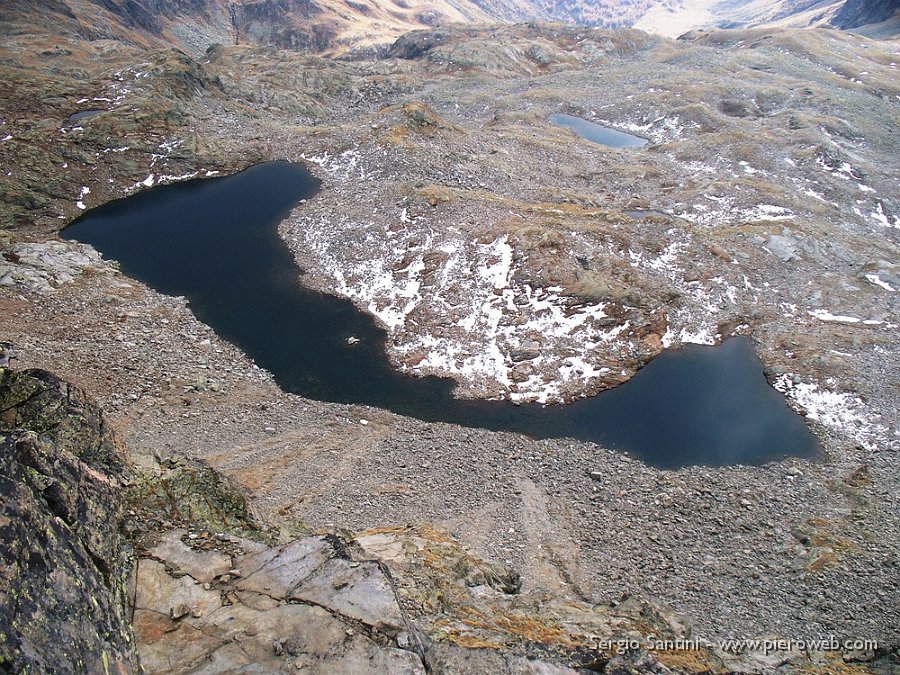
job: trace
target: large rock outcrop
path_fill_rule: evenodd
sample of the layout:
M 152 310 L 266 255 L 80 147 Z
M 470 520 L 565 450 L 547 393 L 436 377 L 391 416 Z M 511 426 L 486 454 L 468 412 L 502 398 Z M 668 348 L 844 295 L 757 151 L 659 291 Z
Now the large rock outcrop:
M 78 673 L 83 672 L 129 673 L 138 671 L 126 600 L 126 580 L 130 562 L 118 530 L 122 515 L 121 488 L 127 471 L 117 443 L 98 408 L 83 391 L 45 371 L 0 369 L 0 672 Z

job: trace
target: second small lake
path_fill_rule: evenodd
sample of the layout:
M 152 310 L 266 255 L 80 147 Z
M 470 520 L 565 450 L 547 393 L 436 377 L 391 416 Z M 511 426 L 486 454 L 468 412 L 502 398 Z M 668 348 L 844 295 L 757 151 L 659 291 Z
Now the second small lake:
M 192 181 L 153 188 L 89 211 L 66 227 L 61 236 L 92 245 L 107 257 L 119 261 L 123 272 L 164 293 L 187 298 L 193 314 L 272 373 L 282 390 L 318 400 L 375 406 L 428 421 L 527 434 L 536 438 L 570 438 L 591 441 L 631 453 L 653 465 L 669 468 L 691 465 L 758 464 L 787 456 L 814 456 L 819 446 L 800 416 L 790 409 L 782 395 L 769 386 L 748 339 L 733 338 L 716 347 L 691 345 L 661 354 L 622 386 L 569 404 L 552 406 L 454 398 L 453 379 L 415 376 L 395 370 L 385 354 L 386 333 L 372 318 L 347 300 L 304 288 L 293 255 L 278 234 L 278 225 L 302 199 L 313 197 L 320 185 L 301 165 L 272 161 L 228 177 Z
M 105 111 L 98 109 L 91 109 L 89 110 L 79 111 L 68 116 L 67 121 L 70 124 L 84 120 L 98 115 Z
M 583 118 L 566 114 L 559 113 L 551 115 L 549 119 L 551 123 L 571 129 L 575 133 L 580 137 L 592 142 L 614 148 L 631 148 L 645 146 L 649 140 L 596 123 L 587 120 Z

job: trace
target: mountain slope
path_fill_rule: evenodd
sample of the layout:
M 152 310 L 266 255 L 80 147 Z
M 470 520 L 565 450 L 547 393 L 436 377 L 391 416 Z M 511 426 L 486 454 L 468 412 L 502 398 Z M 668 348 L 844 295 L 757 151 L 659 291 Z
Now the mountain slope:
M 832 26 L 844 29 L 857 29 L 884 22 L 897 14 L 900 3 L 896 0 L 878 0 L 871 2 L 860 0 L 629 0 L 622 2 L 606 0 L 534 0 L 535 6 L 555 19 L 603 27 L 629 26 L 674 38 L 689 30 L 699 28 L 807 27 Z M 887 30 L 885 36 L 898 35 L 895 23 L 892 30 Z
M 0 34 L 58 34 L 89 40 L 113 39 L 140 47 L 177 46 L 191 55 L 201 56 L 211 44 L 272 46 L 334 57 L 367 58 L 384 51 L 388 45 L 408 31 L 458 23 L 473 24 L 553 20 L 596 27 L 632 27 L 673 38 L 696 28 L 811 27 L 830 25 L 860 31 L 877 38 L 900 34 L 898 0 L 685 0 L 165 0 L 52 0 L 38 5 L 31 0 L 7 0 L 0 8 Z
M 853 31 L 876 39 L 885 38 L 895 38 L 900 35 L 900 0 L 848 0 L 835 16 L 832 22 L 836 27 Z
M 725 0 L 714 5 L 713 13 L 721 27 L 752 27 L 761 25 L 807 27 L 825 25 L 843 5 L 844 0 Z
M 0 34 L 20 34 L 25 33 L 66 35 L 90 40 L 113 39 L 140 46 L 174 45 L 194 55 L 200 55 L 212 44 L 257 44 L 317 53 L 328 56 L 365 55 L 378 46 L 385 46 L 405 32 L 454 22 L 479 23 L 501 20 L 523 20 L 542 16 L 522 0 L 500 0 L 481 6 L 469 0 L 240 0 L 236 2 L 220 0 L 54 0 L 39 6 L 29 0 L 11 0 L 0 7 Z

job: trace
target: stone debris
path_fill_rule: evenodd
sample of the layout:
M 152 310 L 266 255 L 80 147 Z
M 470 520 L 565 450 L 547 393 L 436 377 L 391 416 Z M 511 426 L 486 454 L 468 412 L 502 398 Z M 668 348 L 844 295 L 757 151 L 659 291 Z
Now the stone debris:
M 0 285 L 23 290 L 31 290 L 45 293 L 52 292 L 64 284 L 70 284 L 83 275 L 91 273 L 115 273 L 114 266 L 102 260 L 100 254 L 91 247 L 73 242 L 46 242 L 24 243 L 14 246 L 0 262 Z

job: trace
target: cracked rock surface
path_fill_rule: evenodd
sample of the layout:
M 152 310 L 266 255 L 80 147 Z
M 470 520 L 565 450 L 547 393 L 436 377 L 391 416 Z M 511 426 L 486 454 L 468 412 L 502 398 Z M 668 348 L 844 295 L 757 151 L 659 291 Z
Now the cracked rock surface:
M 223 673 L 251 667 L 267 673 L 302 669 L 319 673 L 484 673 L 569 673 L 593 662 L 606 662 L 613 656 L 595 646 L 600 636 L 608 639 L 651 628 L 659 635 L 677 636 L 690 629 L 664 609 L 633 599 L 615 607 L 556 601 L 543 594 L 519 595 L 519 576 L 500 565 L 486 563 L 465 552 L 450 536 L 432 529 L 390 528 L 353 537 L 330 534 L 306 537 L 276 547 L 219 533 L 211 541 L 181 528 L 158 533 L 155 545 L 141 552 L 134 581 L 134 626 L 142 666 L 150 672 L 189 673 Z M 720 663 L 713 654 L 704 652 L 700 661 Z M 216 550 L 227 541 L 228 554 Z
M 391 644 L 405 624 L 388 580 L 374 561 L 353 562 L 340 557 L 340 549 L 324 537 L 305 538 L 279 548 L 269 548 L 247 541 L 239 542 L 246 552 L 232 557 L 195 551 L 180 541 L 185 532 L 176 529 L 163 535 L 161 542 L 139 561 L 137 569 L 134 622 L 142 665 L 151 672 L 227 672 L 248 666 L 271 671 L 303 668 L 313 672 L 425 673 L 418 655 Z

